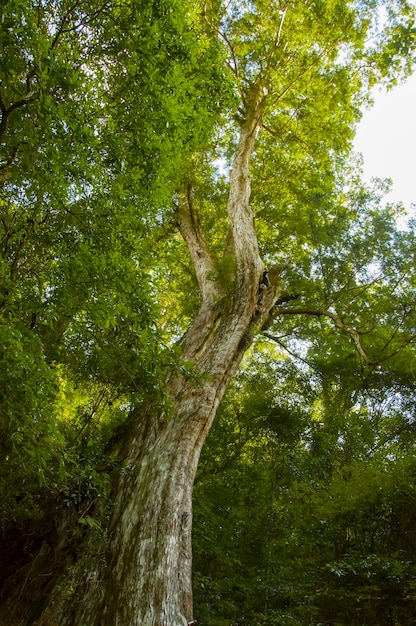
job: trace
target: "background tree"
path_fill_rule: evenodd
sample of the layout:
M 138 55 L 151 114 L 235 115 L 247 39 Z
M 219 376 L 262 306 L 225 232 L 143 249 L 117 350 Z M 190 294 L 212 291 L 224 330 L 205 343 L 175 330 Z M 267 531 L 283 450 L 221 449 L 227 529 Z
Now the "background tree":
M 414 394 L 414 380 L 399 386 L 390 378 L 370 377 L 363 387 L 357 375 L 351 389 L 355 403 L 346 402 L 349 372 L 344 368 L 345 387 L 338 385 L 337 367 L 321 369 L 315 361 L 290 361 L 271 346 L 263 346 L 262 354 L 244 367 L 227 393 L 202 455 L 195 491 L 194 559 L 195 563 L 195 609 L 203 624 L 360 624 L 364 623 L 407 624 L 414 620 L 415 555 L 411 527 L 414 516 L 414 414 L 409 408 Z
M 185 6 L 168 1 L 148 3 L 8 3 L 3 11 L 3 79 L 1 102 L 4 273 L 3 322 L 10 346 L 4 351 L 10 392 L 3 403 L 6 473 L 25 459 L 35 495 L 38 469 L 55 464 L 45 492 L 71 492 L 73 519 L 87 530 L 72 537 L 56 512 L 56 526 L 40 536 L 41 550 L 6 583 L 18 590 L 6 604 L 4 623 L 115 624 L 185 624 L 192 618 L 190 533 L 192 486 L 199 454 L 225 390 L 257 333 L 262 330 L 281 344 L 280 325 L 287 319 L 292 340 L 312 341 L 313 348 L 325 348 L 332 327 L 351 340 L 364 379 L 411 346 L 414 297 L 406 279 L 410 267 L 400 252 L 411 249 L 412 237 L 395 235 L 388 209 L 380 216 L 347 167 L 347 156 L 359 108 L 376 80 L 393 81 L 409 68 L 414 42 L 413 11 L 405 2 L 388 2 L 377 32 L 377 4 L 298 3 L 276 4 L 257 2 Z M 9 527 L 17 509 L 22 518 L 32 518 L 32 506 L 8 495 L 4 506 Z M 92 470 L 84 481 L 67 467 L 76 464 L 79 444 Z M 22 424 L 19 420 L 15 391 L 26 391 L 28 400 Z M 328 235 L 329 228 L 350 242 L 346 254 Z M 385 259 L 383 244 L 397 238 L 397 251 Z M 112 465 L 110 499 L 101 499 Z M 382 312 L 374 329 L 368 324 L 375 307 Z M 392 292 L 405 302 L 403 309 L 391 305 Z M 33 453 L 39 434 L 46 445 Z M 392 268 L 401 270 L 400 288 Z M 257 181 L 251 194 L 250 170 Z M 56 440 L 61 450 L 50 452 Z

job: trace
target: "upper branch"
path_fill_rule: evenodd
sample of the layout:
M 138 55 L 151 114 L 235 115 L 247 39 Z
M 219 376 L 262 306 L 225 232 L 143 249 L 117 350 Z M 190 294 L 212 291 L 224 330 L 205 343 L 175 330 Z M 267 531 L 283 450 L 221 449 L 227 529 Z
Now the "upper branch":
M 306 307 L 300 307 L 298 308 L 274 308 L 271 317 L 275 317 L 279 315 L 309 315 L 319 317 L 327 317 L 334 323 L 335 327 L 346 333 L 350 337 L 363 365 L 368 366 L 370 373 L 377 367 L 395 356 L 412 342 L 416 340 L 416 333 L 412 333 L 408 336 L 402 339 L 397 346 L 392 349 L 389 353 L 383 354 L 388 346 L 393 340 L 399 328 L 395 329 L 389 339 L 384 345 L 378 358 L 371 358 L 364 349 L 361 343 L 361 335 L 367 334 L 347 325 L 339 315 L 327 309 L 318 309 Z M 263 335 L 268 338 L 282 345 L 278 338 L 265 332 L 268 325 L 263 326 Z
M 29 92 L 27 95 L 16 101 L 11 103 L 7 108 L 1 94 L 0 95 L 0 112 L 1 116 L 0 121 L 0 139 L 2 139 L 6 132 L 9 118 L 12 113 L 16 110 L 25 106 L 34 101 L 38 96 L 38 92 Z
M 180 232 L 188 248 L 194 267 L 203 303 L 204 302 L 211 301 L 218 296 L 218 288 L 213 278 L 215 269 L 215 264 L 208 247 L 195 205 L 192 190 L 192 186 L 188 185 L 187 189 L 179 195 L 178 210 L 178 220 Z
M 224 40 L 230 51 L 232 60 L 232 64 L 228 62 L 228 66 L 231 71 L 234 75 L 234 76 L 238 78 L 239 76 L 239 68 L 237 58 L 233 47 L 231 43 L 225 33 L 224 33 L 220 30 L 218 30 L 220 37 Z
M 288 308 L 275 310 L 273 316 L 282 315 L 291 315 L 295 314 L 302 315 L 308 315 L 320 317 L 326 317 L 332 320 L 336 328 L 341 330 L 350 336 L 351 339 L 363 365 L 374 365 L 377 363 L 367 355 L 361 344 L 359 331 L 346 325 L 340 316 L 327 309 L 317 309 L 305 307 L 303 308 Z
M 247 280 L 252 283 L 251 276 L 254 270 L 257 280 L 261 273 L 263 267 L 258 248 L 257 236 L 255 232 L 253 214 L 250 207 L 250 194 L 251 190 L 249 166 L 259 128 L 261 127 L 262 119 L 264 113 L 267 90 L 262 84 L 254 84 L 249 91 L 245 103 L 245 119 L 241 127 L 239 140 L 234 159 L 230 177 L 228 212 L 230 223 L 231 235 L 239 282 Z

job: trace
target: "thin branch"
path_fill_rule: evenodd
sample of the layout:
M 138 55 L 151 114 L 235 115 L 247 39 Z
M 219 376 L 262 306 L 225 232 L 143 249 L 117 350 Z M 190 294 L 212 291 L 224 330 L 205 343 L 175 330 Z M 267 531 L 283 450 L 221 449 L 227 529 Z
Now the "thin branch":
M 392 352 L 377 361 L 377 365 L 384 362 L 395 356 L 402 350 L 416 339 L 416 333 L 414 333 L 405 340 Z M 386 347 L 390 344 L 397 332 L 398 332 L 399 328 L 396 328 L 392 335 L 383 348 L 383 352 Z
M 0 92 L 0 111 L 2 114 L 3 117 L 6 114 L 7 108 L 3 99 L 1 91 Z
M 29 92 L 26 96 L 15 102 L 11 104 L 5 112 L 5 115 L 8 116 L 15 110 L 22 107 L 35 100 L 38 96 L 38 92 Z
M 285 8 L 284 9 L 280 11 L 281 18 L 280 23 L 277 34 L 276 33 L 276 38 L 269 55 L 268 56 L 266 66 L 268 67 L 270 66 L 270 62 L 273 55 L 273 53 L 278 47 L 280 43 L 284 23 L 287 11 L 288 5 L 287 4 Z
M 275 309 L 272 316 L 283 315 L 307 315 L 319 317 L 326 317 L 332 320 L 335 326 L 350 336 L 363 364 L 368 365 L 373 365 L 378 363 L 369 357 L 364 350 L 360 341 L 360 332 L 353 328 L 351 328 L 344 323 L 341 317 L 331 311 L 324 309 L 316 309 L 307 307 L 295 309 L 290 308 L 280 309 Z
M 383 278 L 383 273 L 380 273 L 370 282 L 355 288 L 359 290 L 357 292 L 352 294 L 349 298 L 348 303 L 345 310 L 348 311 L 349 308 L 353 301 L 368 289 Z M 344 291 L 346 291 L 346 289 L 341 289 L 339 293 L 338 291 L 337 297 L 338 296 Z M 334 301 L 336 300 L 335 298 Z
M 2 114 L 2 118 L 0 124 L 0 140 L 7 130 L 7 126 L 8 120 L 10 116 L 13 111 L 23 107 L 32 102 L 39 96 L 38 92 L 30 92 L 24 97 L 17 101 L 13 103 L 7 108 L 5 108 L 4 102 L 5 101 L 1 100 L 0 105 L 0 109 Z
M 68 22 L 74 10 L 82 3 L 77 0 L 72 7 L 70 7 L 62 19 L 61 23 L 55 36 L 50 46 L 50 50 L 54 50 L 56 47 L 62 35 L 69 33 L 74 32 L 90 23 L 112 3 L 109 2 L 104 2 L 102 6 L 100 7 L 90 15 L 86 15 L 81 21 L 69 28 L 65 28 L 65 26 Z
M 287 5 L 281 12 L 281 19 L 277 36 L 275 43 L 275 49 L 277 48 L 280 42 L 281 38 L 282 30 L 283 30 L 283 26 L 287 11 Z
M 360 357 L 361 362 L 365 365 L 371 368 L 369 375 L 378 366 L 397 355 L 402 350 L 416 339 L 416 333 L 412 334 L 400 343 L 398 347 L 388 354 L 382 357 L 375 359 L 368 356 L 361 344 L 360 338 L 364 333 L 346 325 L 340 316 L 326 309 L 317 309 L 306 307 L 301 308 L 283 308 L 275 309 L 272 313 L 273 318 L 279 315 L 309 315 L 319 317 L 326 317 L 332 320 L 336 328 L 348 334 L 352 341 L 354 346 Z M 400 326 L 394 330 L 391 336 L 382 348 L 383 353 L 387 347 L 393 340 L 399 330 Z
M 321 371 L 320 373 L 311 362 L 305 359 L 288 348 L 288 346 L 282 342 L 280 338 L 267 332 L 262 331 L 262 336 L 272 341 L 280 346 L 291 356 L 296 359 L 300 361 L 321 375 Z
M 360 338 L 360 333 L 355 329 L 351 328 L 344 324 L 341 318 L 335 314 L 334 314 L 329 311 L 324 312 L 334 323 L 336 327 L 345 332 L 350 336 L 363 364 L 367 365 L 371 365 L 375 362 L 368 357 L 361 345 Z
M 263 123 L 262 123 L 261 127 L 268 133 L 272 136 L 281 139 L 283 139 L 283 137 L 282 133 L 277 131 L 269 126 Z
M 224 41 L 229 49 L 230 50 L 234 67 L 230 64 L 228 64 L 229 67 L 232 72 L 238 79 L 239 75 L 239 71 L 237 59 L 235 55 L 234 49 L 231 43 L 226 35 L 219 29 L 218 28 L 218 33 L 220 36 Z
M 294 77 L 290 82 L 280 93 L 276 95 L 272 102 L 272 106 L 273 106 L 285 95 L 290 91 L 294 84 L 298 81 L 311 69 L 317 64 L 313 63 L 305 68 L 305 69 Z
M 17 156 L 18 148 L 16 145 L 13 150 L 11 156 L 6 159 L 1 161 L 0 164 L 0 172 L 5 169 L 12 164 L 16 157 Z M 0 177 L 0 181 L 1 183 L 1 179 Z M 5 174 L 1 175 L 4 176 L 4 175 Z
M 261 128 L 263 129 L 272 136 L 276 138 L 281 139 L 284 143 L 285 139 L 283 133 L 278 131 L 263 123 L 262 122 Z M 308 148 L 310 148 L 311 147 L 309 143 L 297 135 L 291 130 L 287 130 L 287 135 L 290 134 L 291 138 L 292 138 L 302 144 Z
M 76 1 L 74 5 L 70 7 L 63 17 L 57 31 L 55 36 L 50 46 L 50 51 L 54 50 L 58 43 L 60 38 L 65 31 L 65 26 L 69 20 L 72 13 L 79 5 L 79 1 Z
M 272 102 L 272 106 L 274 105 L 290 91 L 295 83 L 297 82 L 314 67 L 318 64 L 318 63 L 329 51 L 336 46 L 332 46 L 329 50 L 325 51 L 318 55 L 317 59 L 311 63 L 302 71 L 295 76 L 289 83 L 280 93 L 276 95 Z
M 384 437 L 378 441 L 370 448 L 369 453 L 372 455 L 381 448 L 395 440 L 399 436 L 406 431 L 414 431 L 416 426 L 415 421 L 410 423 L 406 423 L 400 427 L 395 430 L 394 432 L 389 435 Z

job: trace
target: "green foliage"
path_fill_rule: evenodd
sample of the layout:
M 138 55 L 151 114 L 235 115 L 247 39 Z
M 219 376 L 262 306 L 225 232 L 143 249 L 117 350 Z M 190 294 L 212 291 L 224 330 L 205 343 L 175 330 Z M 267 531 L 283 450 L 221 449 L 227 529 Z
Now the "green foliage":
M 383 184 L 368 189 L 360 182 L 360 165 L 351 160 L 350 149 L 355 125 L 376 81 L 391 86 L 411 71 L 415 51 L 414 10 L 404 1 L 185 2 L 179 0 L 69 1 L 5 0 L 0 10 L 0 523 L 2 533 L 42 516 L 58 502 L 74 514 L 76 535 L 103 531 L 92 510 L 106 495 L 117 460 L 111 454 L 146 396 L 166 405 L 163 383 L 167 368 L 178 367 L 198 386 L 205 382 L 173 347 L 199 307 L 199 294 L 189 255 L 178 235 L 175 202 L 181 186 L 192 184 L 196 209 L 217 267 L 212 279 L 231 285 L 235 268 L 227 247 L 227 173 L 253 86 L 267 88 L 266 111 L 252 161 L 252 203 L 262 256 L 269 267 L 290 261 L 282 274 L 283 288 L 267 332 L 276 346 L 257 341 L 257 358 L 246 363 L 224 403 L 206 449 L 196 487 L 195 552 L 197 613 L 204 624 L 396 624 L 414 621 L 415 572 L 414 517 L 414 434 L 415 232 L 396 230 L 397 208 L 382 205 Z
M 290 383 L 290 377 L 282 378 L 290 369 L 290 363 L 273 364 L 266 353 L 252 368 L 244 368 L 227 394 L 203 453 L 194 495 L 194 523 L 195 615 L 205 624 L 216 624 L 220 618 L 232 624 L 278 623 L 278 613 L 272 616 L 273 602 L 268 602 L 275 579 L 272 546 L 274 534 L 280 533 L 286 521 L 284 511 L 277 502 L 277 492 L 286 492 L 298 453 L 299 439 L 307 424 L 307 412 L 299 404 L 298 390 Z M 286 613 L 283 607 L 279 615 Z M 280 383 L 282 388 L 275 392 Z
M 45 361 L 39 339 L 31 333 L 20 331 L 18 327 L 1 323 L 0 328 L 0 433 L 2 465 L 0 475 L 1 494 L 0 503 L 0 513 L 3 525 L 5 520 L 20 521 L 26 517 L 40 515 L 40 510 L 36 499 L 40 490 L 48 480 L 49 463 L 58 457 L 62 446 L 61 436 L 50 416 L 57 387 L 57 382 L 53 373 Z
M 251 356 L 225 398 L 203 454 L 195 491 L 195 613 L 203 624 L 215 624 L 221 619 L 230 624 L 364 624 L 409 624 L 414 620 L 414 606 L 416 555 L 414 539 L 415 447 L 413 410 L 414 380 L 396 387 L 395 376 L 366 378 L 364 386 L 359 376 L 351 376 L 356 365 L 343 363 L 342 374 L 329 361 L 324 369 L 312 368 L 298 359 L 297 366 L 275 350 L 263 347 L 261 355 Z
M 0 470 L 2 527 L 42 514 L 43 495 L 58 495 L 81 509 L 104 494 L 113 462 L 106 448 L 114 429 L 122 424 L 147 393 L 163 402 L 163 371 L 177 362 L 176 352 L 166 346 L 154 293 L 159 290 L 157 232 L 165 214 L 169 214 L 173 192 L 191 155 L 206 144 L 219 111 L 229 99 L 220 50 L 209 36 L 196 34 L 195 17 L 178 1 L 103 3 L 94 1 L 34 3 L 27 0 L 3 3 L 1 10 L 0 111 L 0 325 L 1 390 L 0 415 L 2 463 Z

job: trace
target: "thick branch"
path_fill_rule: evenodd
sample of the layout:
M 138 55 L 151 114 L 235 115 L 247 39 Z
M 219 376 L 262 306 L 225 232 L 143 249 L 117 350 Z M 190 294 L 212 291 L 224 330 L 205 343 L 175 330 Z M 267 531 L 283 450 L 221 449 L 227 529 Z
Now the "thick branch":
M 179 228 L 182 236 L 188 248 L 194 267 L 201 295 L 202 301 L 206 303 L 211 302 L 218 296 L 218 288 L 214 280 L 215 265 L 207 244 L 195 205 L 192 190 L 192 186 L 189 184 L 185 192 L 179 195 L 178 210 L 178 214 Z
M 238 144 L 230 177 L 230 187 L 228 205 L 228 213 L 230 222 L 231 236 L 233 243 L 233 250 L 237 266 L 238 287 L 249 284 L 257 285 L 256 281 L 261 274 L 263 267 L 258 248 L 257 236 L 255 232 L 253 214 L 250 207 L 250 191 L 251 193 L 249 166 L 259 128 L 260 128 L 265 108 L 265 101 L 267 92 L 264 86 L 260 84 L 254 84 L 249 91 L 245 104 L 245 120 L 242 125 Z M 253 281 L 254 274 L 257 279 Z

